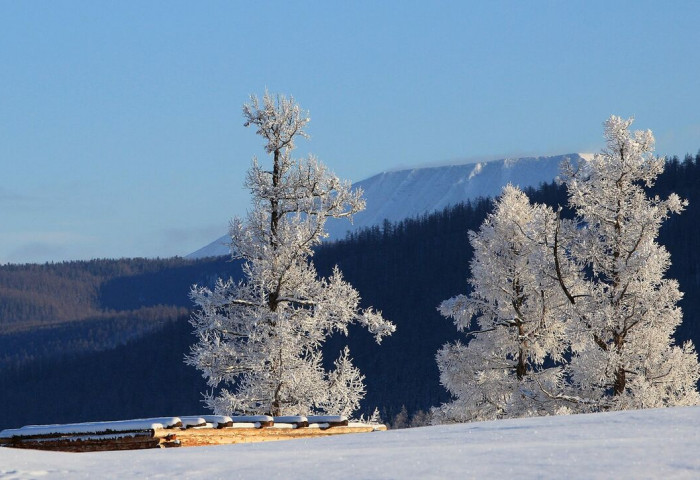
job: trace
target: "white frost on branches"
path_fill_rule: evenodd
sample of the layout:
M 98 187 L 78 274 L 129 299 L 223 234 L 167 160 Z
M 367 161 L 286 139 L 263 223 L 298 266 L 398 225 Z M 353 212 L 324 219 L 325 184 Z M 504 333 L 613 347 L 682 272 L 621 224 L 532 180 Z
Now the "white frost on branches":
M 553 231 L 557 218 L 552 209 L 541 205 L 531 205 L 524 193 L 509 184 L 496 203 L 494 212 L 487 217 L 478 232 L 470 232 L 470 241 L 474 249 L 469 282 L 472 291 L 469 296 L 460 295 L 443 302 L 439 309 L 444 316 L 452 317 L 458 330 L 467 330 L 472 337 L 466 345 L 460 342 L 445 345 L 437 354 L 442 383 L 456 399 L 451 403 L 434 410 L 435 421 L 455 420 L 462 421 L 552 413 L 561 408 L 563 404 L 544 395 L 539 385 L 555 391 L 561 390 L 562 368 L 547 366 L 553 363 L 561 364 L 566 347 L 562 308 L 567 300 L 557 287 L 556 277 L 548 273 L 554 270 L 548 233 Z
M 670 254 L 656 242 L 662 222 L 672 213 L 680 213 L 688 203 L 673 194 L 667 199 L 649 198 L 645 192 L 664 169 L 664 159 L 652 156 L 654 141 L 651 131 L 629 133 L 631 121 L 612 116 L 605 123 L 606 149 L 592 158 L 563 165 L 563 180 L 567 187 L 570 207 L 577 213 L 573 222 L 560 219 L 558 213 L 545 206 L 530 204 L 525 194 L 508 185 L 478 232 L 469 232 L 474 255 L 471 265 L 471 294 L 444 301 L 439 309 L 443 315 L 453 318 L 458 329 L 468 331 L 469 343 L 446 344 L 436 355 L 443 385 L 455 396 L 453 401 L 434 410 L 436 421 L 458 421 L 568 412 L 700 404 L 697 385 L 700 372 L 693 344 L 674 345 L 673 334 L 683 318 L 677 303 L 683 297 L 675 280 L 663 278 L 670 265 Z
M 394 331 L 394 326 L 373 309 L 359 309 L 359 293 L 344 280 L 337 266 L 329 278 L 319 278 L 311 260 L 313 249 L 326 236 L 324 225 L 327 218 L 350 217 L 365 207 L 361 190 L 352 190 L 350 183 L 341 181 L 312 156 L 302 160 L 290 157 L 296 137 L 307 137 L 304 128 L 309 120 L 293 99 L 266 93 L 261 102 L 254 96 L 243 108 L 246 126 L 256 126 L 258 134 L 266 140 L 265 151 L 272 156 L 272 170 L 264 170 L 255 158 L 245 183 L 252 193 L 253 206 L 245 220 L 233 219 L 230 228 L 232 255 L 244 259 L 243 272 L 245 280 L 239 283 L 219 280 L 213 288 L 194 286 L 191 295 L 198 309 L 191 319 L 198 339 L 186 361 L 200 369 L 213 390 L 223 384 L 231 386 L 206 395 L 205 403 L 218 414 L 236 414 L 306 415 L 317 412 L 348 415 L 357 408 L 364 395 L 364 377 L 352 364 L 346 347 L 330 372 L 325 371 L 322 364 L 321 347 L 327 337 L 335 332 L 347 333 L 348 324 L 358 323 L 368 328 L 379 342 Z
M 573 356 L 569 367 L 574 387 L 605 408 L 624 409 L 697 404 L 700 399 L 696 387 L 699 374 L 697 357 L 690 341 L 682 346 L 674 345 L 673 334 L 682 320 L 682 313 L 677 304 L 682 297 L 677 281 L 664 277 L 670 265 L 670 254 L 656 241 L 661 226 L 671 213 L 680 213 L 688 203 L 673 193 L 665 200 L 647 197 L 644 187 L 651 187 L 664 168 L 665 159 L 653 156 L 654 138 L 651 131 L 628 131 L 633 120 L 611 116 L 605 123 L 606 148 L 599 154 L 575 168 L 569 164 L 564 165 L 563 179 L 567 187 L 570 205 L 576 210 L 581 227 L 578 241 L 571 244 L 567 254 L 576 262 L 587 265 L 588 272 L 581 288 L 585 293 L 576 303 L 570 331 Z

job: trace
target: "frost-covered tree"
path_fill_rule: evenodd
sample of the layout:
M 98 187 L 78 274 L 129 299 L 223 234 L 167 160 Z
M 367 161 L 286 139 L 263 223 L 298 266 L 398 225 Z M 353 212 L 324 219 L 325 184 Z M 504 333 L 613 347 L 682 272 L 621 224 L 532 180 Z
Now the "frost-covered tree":
M 631 121 L 612 116 L 603 124 L 607 147 L 591 159 L 585 159 L 576 166 L 565 164 L 563 178 L 568 190 L 569 204 L 576 211 L 580 226 L 574 241 L 564 248 L 558 249 L 558 253 L 586 267 L 586 279 L 574 286 L 562 277 L 560 283 L 573 308 L 569 334 L 573 355 L 569 368 L 574 389 L 591 401 L 595 408 L 622 409 L 697 404 L 700 399 L 696 386 L 700 374 L 695 350 L 690 341 L 681 346 L 674 345 L 673 334 L 682 320 L 682 313 L 677 304 L 682 297 L 677 281 L 664 277 L 670 265 L 670 254 L 656 241 L 663 221 L 672 213 L 680 213 L 687 204 L 674 193 L 664 200 L 646 195 L 645 188 L 651 187 L 664 168 L 665 159 L 653 156 L 654 138 L 650 130 L 630 132 Z
M 364 395 L 364 378 L 352 364 L 347 348 L 342 352 L 332 372 L 324 371 L 321 348 L 326 338 L 335 332 L 347 333 L 348 324 L 358 323 L 368 328 L 379 342 L 394 331 L 394 326 L 373 309 L 359 309 L 359 293 L 345 281 L 337 267 L 329 278 L 319 278 L 311 260 L 313 249 L 326 236 L 324 225 L 327 218 L 350 217 L 365 207 L 360 190 L 352 190 L 350 183 L 341 181 L 312 156 L 296 160 L 291 156 L 297 138 L 307 136 L 304 130 L 309 119 L 293 99 L 266 93 L 261 102 L 254 96 L 243 108 L 246 126 L 254 126 L 265 141 L 265 152 L 272 157 L 271 169 L 263 168 L 255 158 L 247 176 L 246 185 L 252 193 L 252 208 L 245 219 L 233 219 L 230 228 L 232 256 L 244 260 L 242 282 L 219 280 L 213 288 L 194 286 L 191 295 L 198 308 L 191 321 L 198 339 L 185 361 L 201 370 L 213 391 L 205 395 L 205 404 L 219 414 L 248 413 L 280 415 L 320 412 L 350 415 Z
M 566 406 L 566 411 L 589 411 L 700 404 L 697 387 L 700 371 L 693 343 L 675 345 L 673 336 L 683 317 L 677 302 L 683 297 L 675 280 L 664 278 L 671 262 L 667 250 L 656 242 L 663 221 L 684 209 L 687 203 L 674 194 L 663 200 L 645 193 L 663 170 L 666 160 L 652 156 L 654 141 L 651 131 L 630 133 L 631 121 L 612 116 L 605 123 L 606 148 L 598 155 L 563 165 L 563 180 L 568 189 L 569 205 L 576 213 L 575 221 L 565 221 L 549 208 L 530 204 L 523 193 L 507 187 L 479 231 L 469 235 L 475 253 L 471 265 L 471 294 L 447 300 L 440 307 L 441 313 L 454 319 L 456 326 L 474 336 L 468 343 L 446 344 L 437 356 L 443 385 L 454 395 L 455 400 L 436 409 L 434 418 L 439 421 L 480 419 L 554 413 Z
M 441 382 L 455 398 L 433 411 L 435 422 L 479 420 L 554 412 L 561 407 L 561 402 L 546 395 L 541 391 L 558 392 L 562 387 L 562 371 L 560 367 L 566 347 L 564 323 L 561 317 L 566 299 L 557 285 L 551 248 L 557 217 L 552 209 L 542 205 L 531 205 L 526 195 L 518 189 L 508 185 L 496 202 L 494 210 L 485 220 L 478 232 L 470 232 L 469 236 L 474 252 L 470 266 L 471 276 L 468 282 L 472 290 L 469 296 L 460 295 L 443 302 L 438 309 L 442 314 L 453 319 L 457 328 L 472 337 L 467 343 L 446 344 L 437 354 Z

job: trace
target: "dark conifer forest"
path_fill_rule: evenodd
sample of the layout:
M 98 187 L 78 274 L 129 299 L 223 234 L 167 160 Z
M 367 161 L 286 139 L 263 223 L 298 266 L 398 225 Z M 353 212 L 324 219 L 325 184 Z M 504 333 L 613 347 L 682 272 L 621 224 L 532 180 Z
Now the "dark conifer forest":
M 191 284 L 211 285 L 217 277 L 240 276 L 240 264 L 223 257 L 193 261 L 178 258 L 105 260 L 38 265 L 4 265 L 0 271 L 0 429 L 38 423 L 57 423 L 203 413 L 200 394 L 207 388 L 199 372 L 182 361 L 194 339 L 188 320 L 191 304 L 188 295 Z M 440 212 L 356 232 L 344 240 L 318 247 L 313 259 L 320 275 L 328 275 L 337 263 L 347 280 L 362 294 L 364 304 L 381 310 L 397 327 L 396 333 L 377 346 L 372 336 L 361 328 L 351 329 L 349 339 L 338 335 L 327 342 L 325 359 L 331 364 L 346 343 L 356 364 L 366 376 L 367 394 L 360 413 L 369 413 L 378 406 L 384 420 L 415 416 L 448 399 L 446 391 L 440 386 L 434 355 L 443 344 L 459 337 L 452 323 L 438 314 L 436 307 L 442 300 L 467 291 L 468 264 L 472 254 L 466 232 L 477 229 L 491 208 L 491 199 L 478 199 Z M 694 157 L 670 158 L 666 170 L 650 193 L 665 197 L 673 191 L 691 202 L 684 214 L 673 216 L 664 224 L 659 241 L 670 251 L 672 263 L 668 276 L 677 279 L 685 296 L 681 303 L 685 320 L 675 335 L 678 341 L 691 340 L 700 345 L 700 251 L 696 242 L 700 235 L 700 153 Z M 527 192 L 533 202 L 566 206 L 566 191 L 553 182 Z

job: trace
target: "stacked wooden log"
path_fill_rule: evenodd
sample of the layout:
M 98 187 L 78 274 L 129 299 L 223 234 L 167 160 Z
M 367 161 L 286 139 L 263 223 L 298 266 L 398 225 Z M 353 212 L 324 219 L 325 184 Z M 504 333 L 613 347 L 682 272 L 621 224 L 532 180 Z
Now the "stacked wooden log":
M 386 430 L 384 425 L 350 422 L 342 416 L 303 416 L 272 417 L 263 415 L 249 416 L 203 416 L 168 417 L 108 422 L 96 422 L 72 424 L 28 426 L 0 431 L 0 447 L 24 448 L 73 452 L 80 452 L 216 445 L 281 440 Z

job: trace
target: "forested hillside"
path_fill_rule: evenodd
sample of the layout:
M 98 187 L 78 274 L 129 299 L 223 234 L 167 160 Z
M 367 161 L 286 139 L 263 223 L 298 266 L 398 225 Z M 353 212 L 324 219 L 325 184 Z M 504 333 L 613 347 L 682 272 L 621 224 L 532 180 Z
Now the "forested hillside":
M 0 369 L 0 428 L 32 423 L 102 420 L 153 415 L 181 415 L 201 412 L 200 393 L 206 388 L 197 371 L 182 360 L 194 338 L 186 319 L 190 284 L 210 284 L 219 276 L 237 275 L 239 265 L 224 258 L 197 261 L 173 260 L 133 260 L 78 262 L 52 265 L 0 267 L 0 357 L 7 359 Z M 491 200 L 480 200 L 450 208 L 438 213 L 358 232 L 342 241 L 320 247 L 313 258 L 320 274 L 327 275 L 336 263 L 363 297 L 363 303 L 381 309 L 385 317 L 397 324 L 397 332 L 377 346 L 369 333 L 358 328 L 351 332 L 349 344 L 355 363 L 366 376 L 368 394 L 362 408 L 365 413 L 378 406 L 385 419 L 393 419 L 405 404 L 409 415 L 447 400 L 447 394 L 439 384 L 434 355 L 441 345 L 457 336 L 453 323 L 437 314 L 438 302 L 465 291 L 470 250 L 466 231 L 477 229 L 491 208 Z M 671 252 L 672 266 L 668 275 L 678 280 L 685 296 L 681 303 L 685 319 L 677 334 L 677 340 L 691 339 L 700 345 L 700 253 L 695 240 L 700 237 L 700 154 L 680 160 L 672 159 L 652 192 L 663 197 L 674 191 L 691 203 L 685 212 L 666 221 L 659 240 Z M 562 206 L 567 201 L 564 189 L 550 183 L 528 193 L 533 201 Z M 331 362 L 347 339 L 335 337 L 328 342 L 326 358 Z M 148 312 L 163 312 L 151 317 Z
M 18 364 L 38 358 L 89 351 L 99 351 L 125 343 L 155 329 L 162 328 L 165 323 L 188 315 L 187 287 L 183 287 L 176 295 L 165 296 L 157 287 L 142 291 L 135 291 L 136 301 L 123 301 L 128 296 L 114 286 L 127 277 L 135 279 L 165 271 L 179 271 L 192 263 L 176 258 L 162 260 L 132 259 L 91 261 L 36 265 L 7 265 L 0 267 L 0 365 Z

